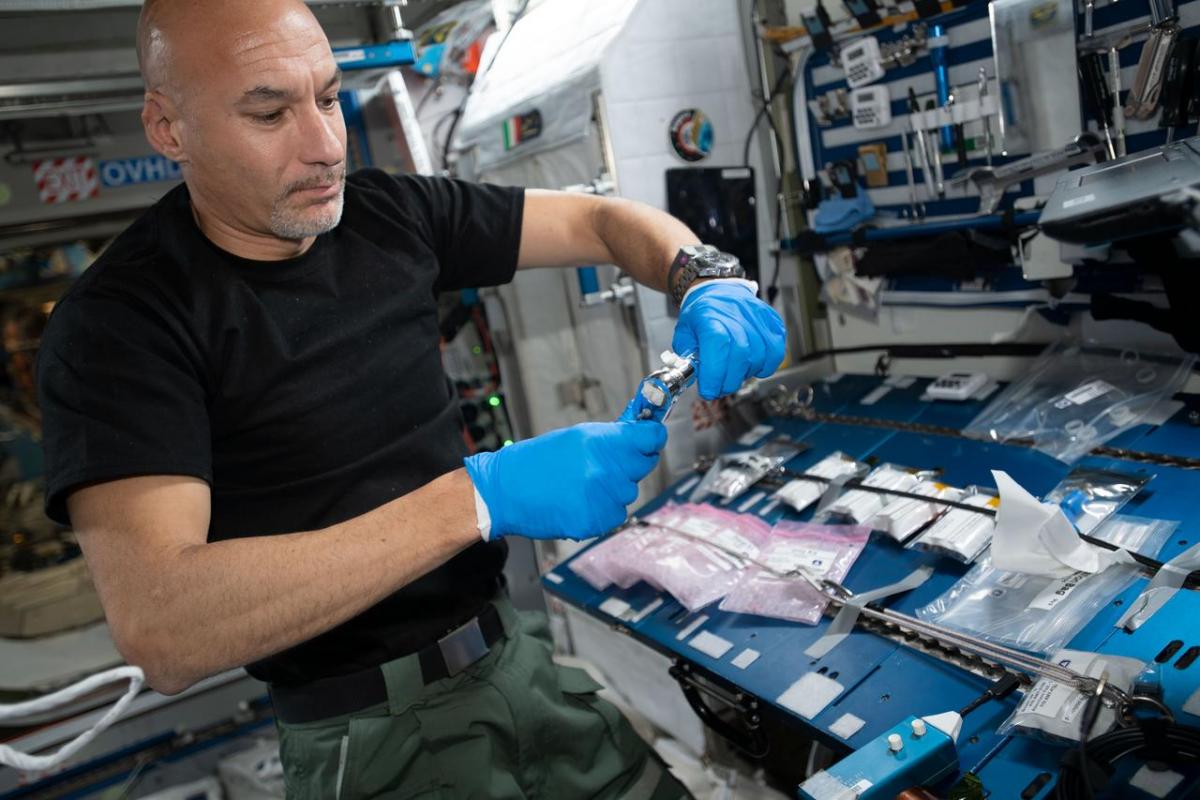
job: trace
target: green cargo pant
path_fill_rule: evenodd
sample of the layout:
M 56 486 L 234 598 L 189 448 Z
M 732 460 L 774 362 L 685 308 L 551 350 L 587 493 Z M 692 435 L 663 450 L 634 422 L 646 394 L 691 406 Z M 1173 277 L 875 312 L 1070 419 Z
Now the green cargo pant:
M 415 654 L 383 665 L 388 701 L 351 714 L 303 724 L 278 724 L 288 800 L 358 800 L 362 798 L 506 798 L 672 800 L 691 797 L 614 706 L 596 697 L 601 686 L 582 670 L 558 666 L 551 660 L 552 646 L 544 614 L 517 613 L 506 599 L 496 602 L 507 635 L 484 657 L 458 675 L 424 685 Z

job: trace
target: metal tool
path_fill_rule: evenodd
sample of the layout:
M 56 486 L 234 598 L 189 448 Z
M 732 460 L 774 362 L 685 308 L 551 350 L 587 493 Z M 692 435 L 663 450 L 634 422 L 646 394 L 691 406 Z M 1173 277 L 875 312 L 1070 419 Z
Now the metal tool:
M 958 165 L 960 169 L 965 169 L 967 165 L 967 152 L 965 132 L 963 123 L 955 123 L 952 125 L 954 144 L 958 161 Z M 955 103 L 955 95 L 952 91 L 948 97 L 946 107 L 948 111 L 951 111 Z
M 1084 36 L 1090 39 L 1093 35 L 1093 24 L 1094 0 L 1086 0 L 1084 6 Z
M 1125 113 L 1136 119 L 1149 119 L 1157 109 L 1162 90 L 1167 58 L 1180 32 L 1177 22 L 1178 18 L 1171 0 L 1151 0 L 1150 7 L 1153 27 L 1141 53 L 1133 83 L 1126 101 Z
M 1104 73 L 1101 53 L 1090 52 L 1080 54 L 1078 64 L 1082 82 L 1090 103 L 1095 109 L 1104 135 L 1109 159 L 1118 158 L 1111 132 L 1111 105 L 1112 99 L 1109 93 L 1109 84 Z
M 988 80 L 986 68 L 979 67 L 978 89 L 985 140 L 986 163 L 988 167 L 992 167 L 993 157 L 993 142 L 990 115 L 984 113 L 983 108 L 984 98 L 988 97 Z
M 916 195 L 916 189 L 910 139 L 909 132 L 906 130 L 902 132 L 902 136 L 904 151 L 906 176 L 909 192 L 910 205 L 912 218 L 916 220 L 919 216 L 923 216 L 918 209 L 918 203 Z
M 1118 49 L 1116 44 L 1108 49 L 1109 71 L 1112 81 L 1111 93 L 1113 122 L 1116 133 L 1116 142 L 1117 156 L 1122 157 L 1126 155 L 1125 126 L 1125 119 L 1124 110 L 1120 97 L 1122 89 L 1121 78 L 1121 73 Z
M 970 182 L 975 185 L 981 196 L 980 212 L 989 214 L 995 212 L 1003 198 L 1004 193 L 1008 187 L 1026 180 L 1072 166 L 1098 161 L 1097 155 L 1106 148 L 1098 136 L 1090 132 L 1085 132 L 1076 137 L 1074 141 L 1060 149 L 1035 154 L 997 168 L 982 167 L 969 170 L 954 177 L 953 183 Z
M 923 23 L 915 23 L 901 39 L 879 45 L 881 63 L 884 68 L 903 67 L 911 66 L 926 47 L 928 36 L 927 26 Z
M 944 197 L 945 189 L 943 167 L 941 157 L 941 147 L 938 140 L 938 131 L 936 126 L 928 131 L 927 143 L 930 159 L 932 163 L 936 188 L 936 194 L 939 198 Z M 928 99 L 924 110 L 929 111 L 936 109 L 934 99 Z
M 924 129 L 913 123 L 913 131 L 919 163 L 921 167 L 924 182 L 931 198 L 937 195 L 935 181 L 930 164 L 929 147 Z M 909 86 L 908 93 L 909 112 L 913 114 L 919 113 L 921 109 L 914 90 Z
M 681 356 L 666 350 L 661 356 L 664 366 L 652 372 L 643 379 L 634 398 L 633 418 L 641 420 L 653 420 L 664 423 L 682 392 L 695 381 L 696 376 L 694 356 Z

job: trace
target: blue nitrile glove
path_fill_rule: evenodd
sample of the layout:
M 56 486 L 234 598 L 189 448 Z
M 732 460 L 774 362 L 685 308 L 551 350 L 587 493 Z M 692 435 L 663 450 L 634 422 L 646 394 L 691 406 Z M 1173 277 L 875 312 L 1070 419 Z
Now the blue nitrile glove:
M 710 400 L 733 393 L 751 376 L 765 378 L 773 374 L 783 360 L 786 346 L 785 327 L 781 318 L 771 307 L 757 298 L 749 282 L 733 279 L 718 279 L 696 284 L 684 298 L 673 338 L 672 349 L 679 354 L 697 354 L 698 390 L 701 397 Z
M 536 539 L 568 538 L 577 540 L 595 537 L 620 525 L 627 519 L 626 507 L 637 499 L 638 482 L 654 469 L 667 438 L 666 427 L 655 421 L 620 421 L 607 423 L 586 423 L 560 429 L 488 453 L 480 453 L 464 459 L 465 466 L 490 519 L 490 531 L 484 534 L 489 540 L 513 533 Z

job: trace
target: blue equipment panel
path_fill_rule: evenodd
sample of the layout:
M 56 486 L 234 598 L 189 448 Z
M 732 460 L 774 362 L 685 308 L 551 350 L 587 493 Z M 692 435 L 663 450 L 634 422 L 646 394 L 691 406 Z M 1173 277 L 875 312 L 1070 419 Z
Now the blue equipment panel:
M 962 708 L 988 688 L 989 680 L 859 628 L 820 660 L 803 652 L 829 629 L 828 617 L 815 626 L 721 611 L 714 605 L 691 614 L 668 595 L 639 582 L 630 589 L 595 590 L 563 563 L 543 578 L 547 590 L 608 624 L 616 624 L 643 643 L 774 708 L 804 733 L 844 754 L 880 739 L 908 719 Z M 941 471 L 946 484 L 994 486 L 990 470 L 1002 469 L 1039 497 L 1055 486 L 1073 468 L 1027 447 L 861 425 L 771 418 L 776 435 L 784 434 L 810 446 L 786 466 L 801 471 L 837 449 L 859 459 Z M 1054 780 L 1044 780 L 1040 790 L 1032 786 L 1043 772 L 1055 777 L 1065 748 L 1018 736 L 1000 737 L 994 732 L 1019 701 L 1016 695 L 983 705 L 965 718 L 957 747 L 961 771 L 938 785 L 946 789 L 968 770 L 978 775 L 992 798 L 1044 799 L 1053 793 Z M 813 386 L 817 411 L 960 429 L 986 405 L 986 401 L 953 402 L 920 400 L 929 380 L 896 382 L 884 392 L 882 380 L 874 376 L 847 375 Z M 1071 648 L 1130 655 L 1150 663 L 1166 642 L 1179 637 L 1189 646 L 1200 645 L 1200 592 L 1182 591 L 1133 636 L 1113 625 L 1149 581 L 1142 578 L 1102 609 L 1072 641 Z M 935 567 L 932 577 L 919 588 L 883 601 L 890 608 L 910 615 L 945 592 L 968 568 L 938 555 L 903 548 L 887 537 L 873 536 L 843 583 L 855 593 L 896 582 L 923 564 Z M 1192 499 L 1200 474 L 1181 468 L 1089 457 L 1079 464 L 1153 476 L 1121 513 L 1181 521 L 1180 528 L 1157 555 L 1164 562 L 1195 543 L 1200 515 Z M 1121 448 L 1200 458 L 1200 429 L 1189 422 L 1188 408 L 1200 407 L 1200 398 L 1187 396 L 1187 407 L 1161 426 L 1140 425 L 1120 437 Z M 786 690 L 811 671 L 841 686 L 835 698 L 809 720 L 776 702 Z M 1164 696 L 1169 699 L 1200 686 L 1200 661 L 1193 668 L 1164 676 Z M 684 502 L 695 479 L 688 475 L 638 511 L 642 515 L 669 501 Z M 702 630 L 733 644 L 721 658 L 714 658 L 688 644 Z M 1200 796 L 1200 775 L 1191 773 L 1168 797 Z M 844 739 L 832 725 L 849 713 L 864 723 Z M 780 506 L 761 517 L 772 523 L 784 517 L 806 521 L 812 517 Z M 744 667 L 735 666 L 734 660 L 748 648 L 760 655 Z M 1122 784 L 1120 797 L 1141 795 Z M 765 499 L 746 510 L 752 514 L 766 504 Z M 1200 725 L 1200 717 L 1181 719 Z

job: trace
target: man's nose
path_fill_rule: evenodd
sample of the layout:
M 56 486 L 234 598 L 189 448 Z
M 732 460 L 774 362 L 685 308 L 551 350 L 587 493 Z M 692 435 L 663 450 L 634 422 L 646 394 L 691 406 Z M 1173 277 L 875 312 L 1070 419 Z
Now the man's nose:
M 301 159 L 306 163 L 334 166 L 342 163 L 345 157 L 344 131 L 345 126 L 340 106 L 331 112 L 323 112 L 314 106 L 301 116 Z

